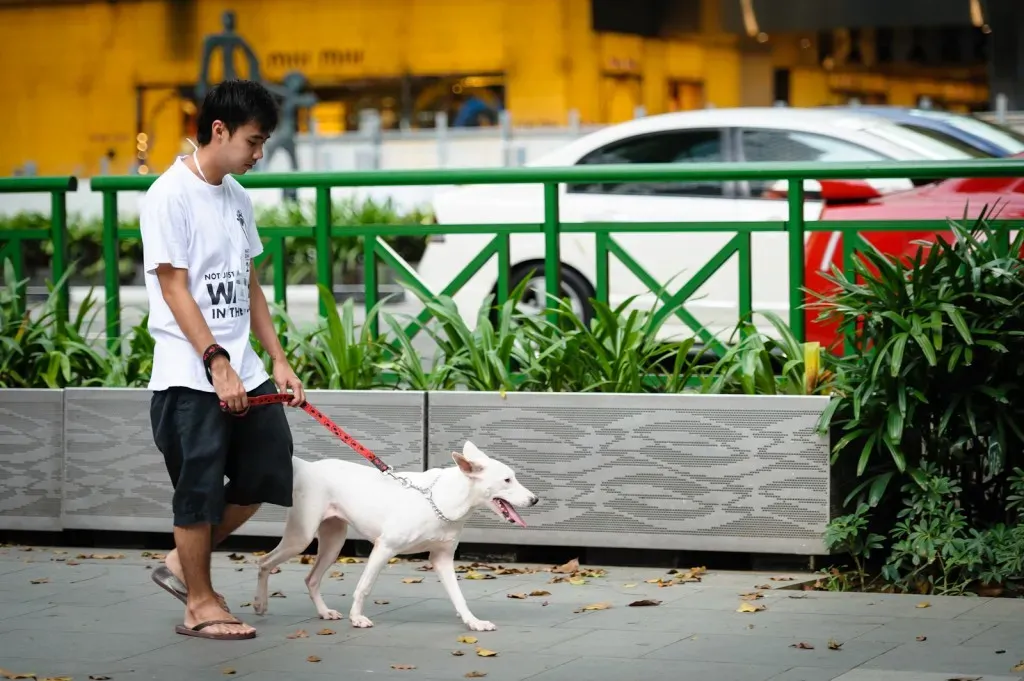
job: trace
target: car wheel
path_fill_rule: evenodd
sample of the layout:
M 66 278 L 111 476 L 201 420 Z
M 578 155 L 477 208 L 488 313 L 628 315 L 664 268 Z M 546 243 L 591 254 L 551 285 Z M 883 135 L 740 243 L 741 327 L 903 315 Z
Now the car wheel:
M 523 296 L 517 308 L 522 313 L 536 315 L 543 314 L 547 301 L 544 262 L 520 264 L 513 268 L 509 282 L 509 291 L 513 290 L 522 283 L 524 279 L 528 280 L 525 286 Z M 588 325 L 593 315 L 593 309 L 590 301 L 596 295 L 590 282 L 576 270 L 563 264 L 561 268 L 561 297 L 568 298 L 574 314 L 584 323 Z

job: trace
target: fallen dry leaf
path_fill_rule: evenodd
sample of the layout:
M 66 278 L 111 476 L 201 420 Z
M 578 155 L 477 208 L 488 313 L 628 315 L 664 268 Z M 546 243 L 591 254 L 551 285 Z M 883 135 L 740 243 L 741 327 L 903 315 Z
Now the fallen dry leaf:
M 794 581 L 794 577 L 773 577 L 769 577 L 771 581 Z
M 574 613 L 580 613 L 584 612 L 604 610 L 608 609 L 612 607 L 610 603 L 604 602 L 596 603 L 584 606 L 579 609 L 574 611 Z
M 401 664 L 393 664 L 390 668 L 397 670 L 413 670 L 417 667 L 413 665 Z
M 104 675 L 89 675 L 88 679 L 91 681 L 110 681 L 111 677 Z
M 31 584 L 45 584 L 50 582 L 49 578 L 41 578 L 33 579 L 31 580 Z
M 1021 661 L 1017 663 L 1019 664 L 1014 665 L 1011 669 L 1011 671 L 1015 672 L 1019 672 L 1024 671 L 1024 661 Z
M 789 645 L 792 647 L 799 649 L 805 649 L 810 650 L 814 649 L 814 646 L 806 642 L 800 642 Z
M 749 593 L 744 593 L 740 594 L 740 598 L 746 600 L 756 600 L 760 599 L 764 597 L 763 593 L 759 592 L 753 592 Z
M 267 552 L 262 550 L 258 550 L 260 551 L 256 551 L 252 552 L 252 556 L 256 557 L 260 557 L 266 555 Z
M 232 668 L 226 668 L 221 671 L 222 675 L 232 675 L 236 674 L 236 670 Z
M 358 558 L 352 557 L 339 557 L 336 562 L 343 564 L 352 564 L 361 563 L 364 561 Z
M 638 585 L 634 583 L 630 583 L 629 584 L 625 584 L 624 583 L 623 588 L 634 588 Z
M 743 602 L 737 610 L 737 612 L 744 613 L 753 613 L 765 610 L 766 609 L 764 605 L 756 605 L 749 602 Z
M 251 602 L 244 602 L 240 604 L 239 607 L 251 607 Z
M 280 591 L 276 591 L 270 594 L 271 599 L 272 598 L 286 598 L 285 594 Z
M 638 600 L 630 603 L 628 607 L 636 607 L 655 606 L 660 605 L 662 601 L 654 599 L 644 599 L 642 600 Z
M 457 638 L 457 642 L 462 643 L 471 644 L 475 644 L 479 640 L 475 637 L 466 635 L 464 635 Z
M 322 636 L 334 635 L 336 633 L 334 630 L 327 628 L 323 628 L 317 632 L 317 635 Z
M 533 590 L 529 595 L 533 597 L 540 597 L 547 596 L 551 595 L 549 591 L 543 590 Z
M 473 570 L 471 570 L 465 574 L 465 579 L 474 580 L 478 580 L 497 579 L 493 574 L 487 574 L 483 573 Z
M 498 653 L 481 647 L 477 647 L 476 652 L 477 656 L 482 657 L 495 657 Z
M 515 599 L 525 599 L 529 596 L 524 593 L 509 593 L 506 598 Z
M 560 566 L 554 567 L 550 571 L 554 573 L 571 574 L 579 571 L 580 565 L 577 557 Z
M 573 577 L 568 580 L 568 584 L 575 586 L 579 586 L 587 584 L 587 580 L 581 577 Z
M 464 651 L 460 650 L 455 650 L 450 653 L 454 656 L 462 656 L 465 654 Z
M 482 678 L 487 676 L 487 672 L 475 671 L 476 670 L 467 672 L 464 676 L 466 678 Z
M 924 601 L 920 602 L 915 607 L 919 609 L 931 607 L 930 602 Z
M 423 582 L 423 578 L 404 578 L 403 580 L 402 578 L 402 583 L 407 584 L 415 584 Z
M 427 563 L 427 564 L 420 566 L 415 569 L 418 571 L 433 571 L 433 568 L 431 564 Z
M 376 600 L 375 599 L 374 604 L 379 605 L 387 605 L 391 602 L 389 600 L 385 600 L 381 599 L 383 600 Z
M 241 561 L 245 560 L 245 556 L 241 554 L 236 553 L 232 553 L 227 556 L 228 560 L 237 561 Z
M 298 629 L 296 632 L 286 635 L 286 638 L 291 639 L 308 638 L 308 633 L 303 629 Z
M 18 673 L 0 669 L 0 675 L 7 679 L 36 679 L 36 674 L 32 673 Z
M 58 677 L 40 677 L 37 681 L 73 681 L 73 677 L 67 676 L 62 676 Z
M 763 584 L 761 585 L 755 585 L 754 589 L 763 590 L 768 590 L 774 588 L 769 584 Z
M 307 554 L 303 554 L 300 559 L 300 564 L 305 565 L 312 565 L 315 561 L 315 556 Z
M 337 579 L 343 577 L 343 573 L 340 571 L 335 570 L 330 572 L 329 577 L 332 578 Z
M 970 677 L 953 677 L 947 680 L 949 681 L 982 681 L 983 677 L 977 676 Z
M 843 644 L 835 640 L 830 638 L 827 645 L 830 650 L 840 650 Z
M 69 566 L 76 566 L 81 564 L 77 561 L 73 560 L 68 560 L 64 563 Z M 151 566 L 146 566 L 147 569 L 151 569 Z
M 307 657 L 307 661 L 311 663 L 319 663 L 322 659 L 318 657 L 319 656 L 311 655 Z

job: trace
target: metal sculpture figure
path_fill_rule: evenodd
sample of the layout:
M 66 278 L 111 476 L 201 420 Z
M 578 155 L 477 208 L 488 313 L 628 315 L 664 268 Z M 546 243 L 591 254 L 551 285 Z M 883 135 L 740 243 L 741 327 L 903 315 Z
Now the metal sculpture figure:
M 206 36 L 204 40 L 201 61 L 201 70 L 198 82 L 196 86 L 196 99 L 201 102 L 204 98 L 210 86 L 209 79 L 209 68 L 215 50 L 220 50 L 222 59 L 222 80 L 232 80 L 238 77 L 235 70 L 234 61 L 235 50 L 241 50 L 246 58 L 248 65 L 247 79 L 261 82 L 259 60 L 251 47 L 240 35 L 235 32 L 236 24 L 235 13 L 231 10 L 225 10 L 222 15 L 223 32 Z

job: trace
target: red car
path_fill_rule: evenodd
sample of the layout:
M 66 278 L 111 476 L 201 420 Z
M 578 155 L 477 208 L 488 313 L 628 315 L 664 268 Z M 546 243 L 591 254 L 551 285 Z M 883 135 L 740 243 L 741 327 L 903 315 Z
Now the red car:
M 966 211 L 968 220 L 975 219 L 986 207 L 1002 219 L 1024 219 L 1024 178 L 978 178 L 974 179 L 949 179 L 921 186 L 911 190 L 881 196 L 866 183 L 858 181 L 822 181 L 822 195 L 827 200 L 820 221 L 962 220 Z M 834 287 L 821 274 L 831 272 L 832 265 L 843 270 L 843 237 L 841 232 L 812 232 L 807 240 L 805 266 L 805 287 L 823 294 Z M 936 234 L 953 235 L 948 231 L 862 231 L 860 236 L 886 254 L 912 256 L 918 251 L 915 241 L 934 239 Z M 817 321 L 819 309 L 805 311 L 806 338 L 841 352 L 841 343 L 837 335 L 837 324 Z M 817 299 L 808 295 L 808 300 L 813 302 Z

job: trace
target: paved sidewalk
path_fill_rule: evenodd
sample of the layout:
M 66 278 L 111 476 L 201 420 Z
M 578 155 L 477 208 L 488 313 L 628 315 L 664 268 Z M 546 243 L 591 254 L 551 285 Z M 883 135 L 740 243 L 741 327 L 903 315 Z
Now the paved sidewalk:
M 253 556 L 215 555 L 215 586 L 225 593 L 233 609 L 260 631 L 257 640 L 222 642 L 189 639 L 173 633 L 182 616 L 181 604 L 151 582 L 148 570 L 159 562 L 141 551 L 110 551 L 89 557 L 91 550 L 0 547 L 0 678 L 19 678 L 15 674 L 119 681 L 150 679 L 165 681 L 243 678 L 249 681 L 369 679 L 395 680 L 484 678 L 490 681 L 649 681 L 674 678 L 715 681 L 943 681 L 968 677 L 997 681 L 1024 678 L 1024 673 L 1011 670 L 1024 659 L 1024 600 L 803 592 L 783 588 L 811 575 L 708 571 L 697 581 L 679 583 L 678 577 L 656 569 L 603 567 L 607 574 L 555 583 L 549 566 L 505 565 L 505 572 L 481 569 L 462 573 L 461 585 L 476 616 L 497 623 L 497 632 L 472 633 L 463 628 L 434 573 L 422 571 L 424 563 L 396 563 L 383 572 L 367 613 L 377 625 L 364 631 L 351 628 L 347 620 L 326 623 L 317 618 L 302 581 L 309 566 L 291 562 L 272 578 L 270 612 L 259 618 L 250 608 L 256 573 Z M 346 613 L 362 564 L 338 564 L 324 588 L 327 605 Z M 741 595 L 761 590 L 763 598 L 743 601 Z M 665 588 L 646 581 L 660 579 L 677 581 Z M 661 604 L 630 607 L 630 603 L 652 599 Z M 742 603 L 762 610 L 738 613 Z M 458 642 L 466 635 L 478 638 L 476 643 Z M 301 629 L 308 635 L 289 638 Z

